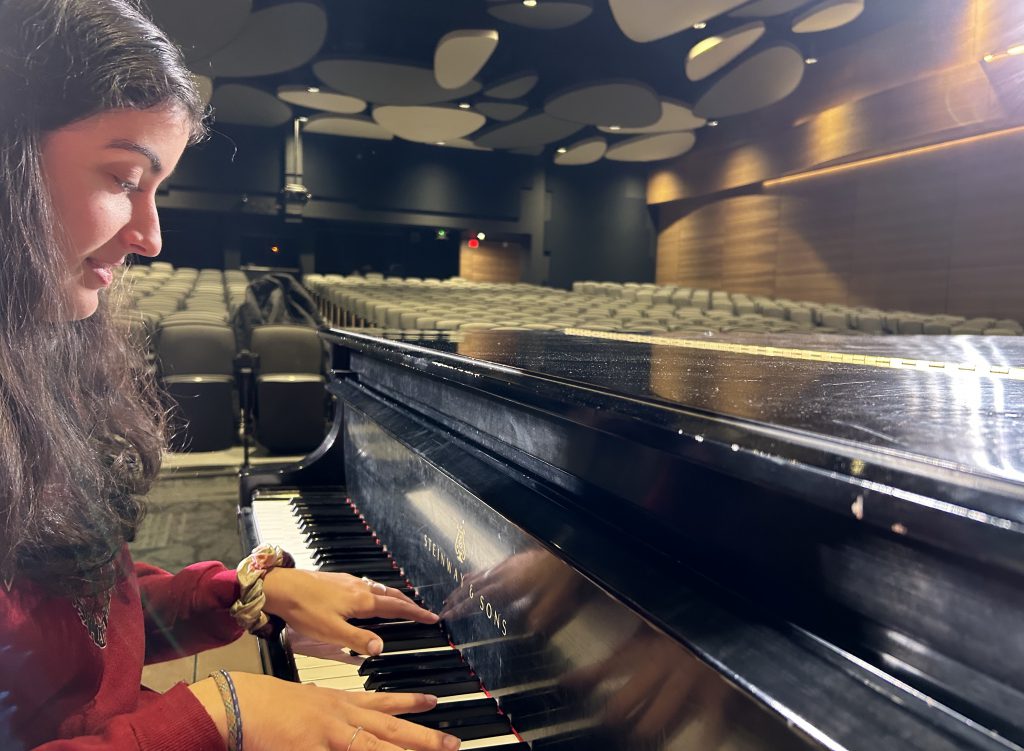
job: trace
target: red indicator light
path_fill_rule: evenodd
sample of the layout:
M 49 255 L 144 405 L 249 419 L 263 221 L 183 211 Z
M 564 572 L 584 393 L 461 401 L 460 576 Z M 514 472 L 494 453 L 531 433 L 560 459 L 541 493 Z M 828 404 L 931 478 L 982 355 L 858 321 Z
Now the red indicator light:
M 479 240 L 472 238 L 467 242 L 469 249 L 474 249 L 478 248 L 480 244 Z

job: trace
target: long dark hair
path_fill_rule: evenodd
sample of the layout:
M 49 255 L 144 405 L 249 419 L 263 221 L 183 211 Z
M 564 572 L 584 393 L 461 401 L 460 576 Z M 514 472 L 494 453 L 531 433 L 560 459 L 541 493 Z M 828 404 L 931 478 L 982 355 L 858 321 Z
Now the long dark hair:
M 42 172 L 41 147 L 46 133 L 108 110 L 176 106 L 192 124 L 194 141 L 202 137 L 204 109 L 193 80 L 176 46 L 129 0 L 0 0 L 0 521 L 0 576 L 32 579 L 50 592 L 79 595 L 103 591 L 115 582 L 114 561 L 124 543 L 133 539 L 145 509 L 137 496 L 145 492 L 158 471 L 164 444 L 164 420 L 154 385 L 119 316 L 115 316 L 117 288 L 101 295 L 99 311 L 85 320 L 71 322 L 64 287 L 67 272 L 61 249 L 60 217 L 55 215 Z

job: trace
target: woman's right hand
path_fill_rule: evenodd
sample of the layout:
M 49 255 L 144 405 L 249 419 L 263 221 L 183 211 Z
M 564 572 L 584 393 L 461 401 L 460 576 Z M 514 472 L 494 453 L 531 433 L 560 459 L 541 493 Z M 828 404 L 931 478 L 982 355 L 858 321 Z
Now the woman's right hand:
M 231 677 L 235 683 L 247 751 L 281 751 L 287 749 L 322 751 L 452 751 L 459 748 L 459 740 L 452 736 L 398 719 L 394 715 L 427 711 L 436 706 L 436 698 L 423 694 L 377 693 L 356 693 L 288 682 L 264 675 L 232 672 Z M 226 740 L 227 724 L 224 704 L 212 678 L 194 683 L 190 688 L 207 710 Z

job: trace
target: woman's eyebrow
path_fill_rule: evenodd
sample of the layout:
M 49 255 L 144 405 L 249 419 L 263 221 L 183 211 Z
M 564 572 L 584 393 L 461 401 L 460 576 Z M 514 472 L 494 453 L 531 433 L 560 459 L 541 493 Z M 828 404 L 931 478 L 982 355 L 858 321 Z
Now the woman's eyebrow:
M 111 149 L 118 149 L 130 151 L 138 153 L 149 159 L 153 173 L 158 174 L 162 171 L 163 166 L 158 156 L 149 148 L 133 141 L 122 139 L 116 139 L 107 144 L 106 148 Z

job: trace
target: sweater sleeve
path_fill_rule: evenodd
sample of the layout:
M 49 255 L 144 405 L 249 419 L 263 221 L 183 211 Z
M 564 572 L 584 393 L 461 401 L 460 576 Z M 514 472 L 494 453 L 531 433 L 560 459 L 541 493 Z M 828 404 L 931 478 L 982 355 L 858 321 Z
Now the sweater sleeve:
M 230 607 L 240 594 L 236 573 L 217 562 L 205 562 L 191 565 L 174 575 L 153 566 L 136 563 L 135 567 L 144 612 L 146 644 L 146 663 L 158 662 L 189 655 L 208 649 L 222 646 L 239 638 L 243 632 L 229 612 Z
M 137 711 L 116 716 L 92 735 L 55 740 L 34 747 L 32 751 L 178 751 L 183 748 L 192 751 L 224 751 L 225 744 L 209 714 L 184 683 L 178 684 L 163 694 L 152 694 L 150 700 L 142 703 Z M 23 747 L 3 745 L 4 748 L 20 749 Z M 4 734 L 0 729 L 0 741 Z

